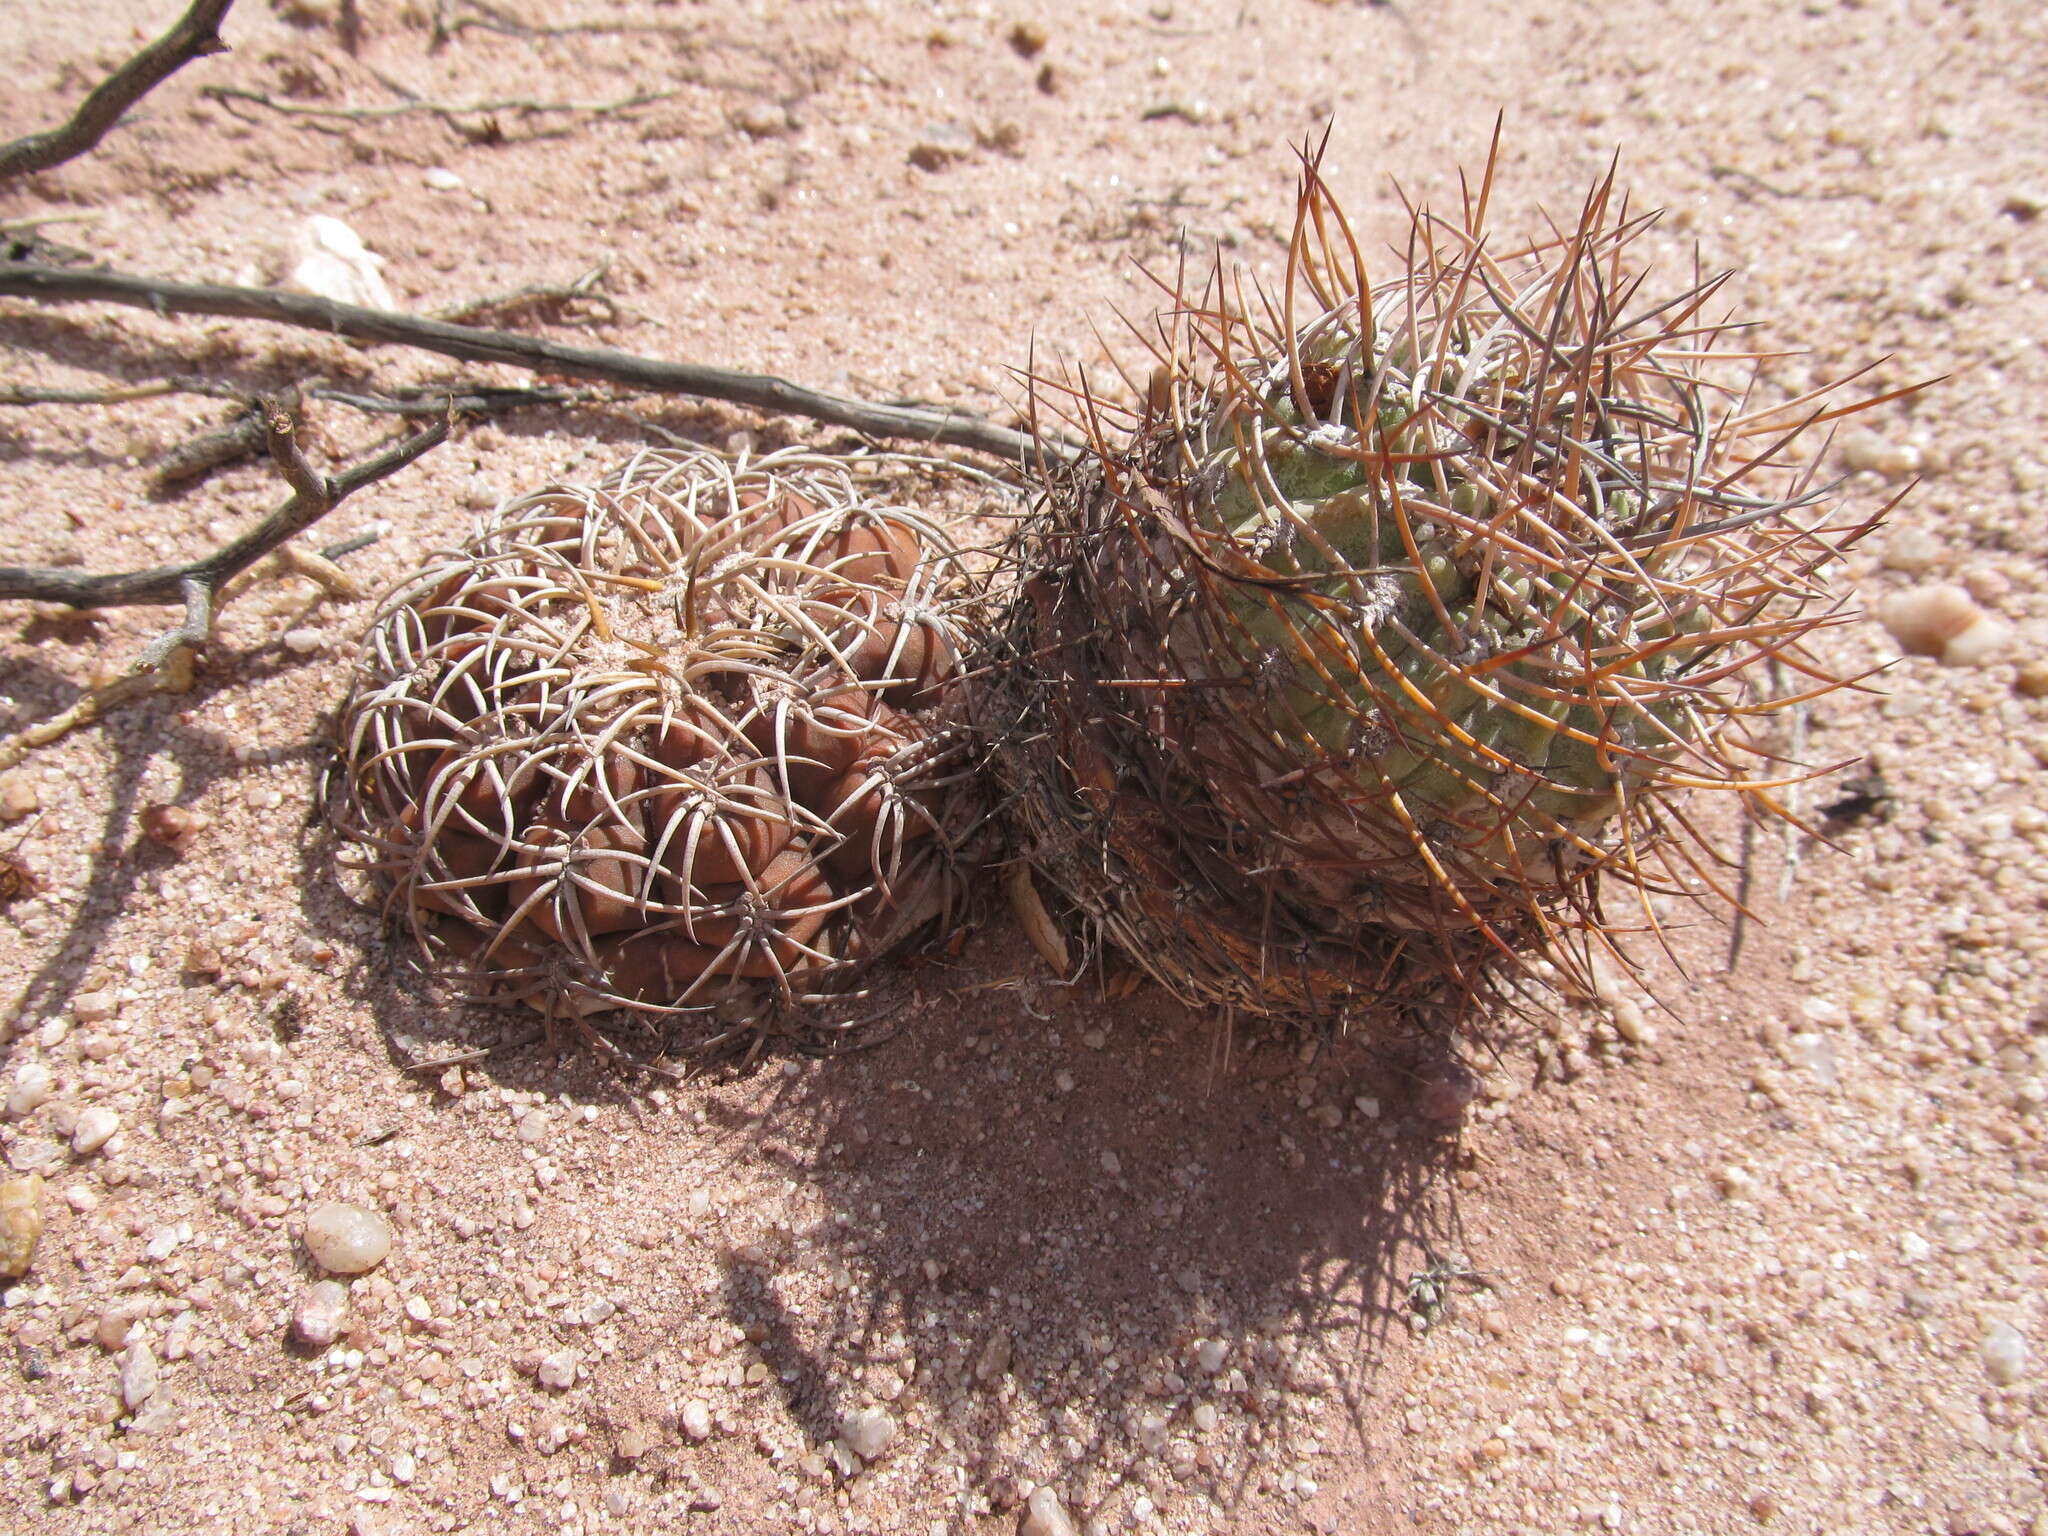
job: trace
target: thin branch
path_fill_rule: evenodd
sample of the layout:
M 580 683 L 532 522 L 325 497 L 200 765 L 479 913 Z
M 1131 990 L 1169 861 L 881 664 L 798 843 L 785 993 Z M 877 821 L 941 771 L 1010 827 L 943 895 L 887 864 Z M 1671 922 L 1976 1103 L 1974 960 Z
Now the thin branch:
M 695 39 L 704 35 L 701 28 L 685 24 L 631 21 L 609 22 L 574 22 L 555 25 L 530 25 L 491 6 L 471 0 L 475 15 L 453 15 L 451 7 L 442 7 L 443 15 L 436 20 L 442 41 L 472 27 L 519 38 L 554 38 L 576 35 L 664 35 Z
M 600 393 L 549 386 L 498 386 L 459 381 L 386 395 L 313 383 L 300 388 L 303 397 L 337 403 L 366 414 L 440 418 L 451 408 L 460 416 L 492 416 L 535 406 L 592 404 L 610 398 Z M 97 389 L 70 390 L 0 383 L 0 406 L 73 405 L 105 406 L 178 395 L 193 395 L 232 401 L 254 411 L 261 402 L 260 393 L 222 381 L 175 374 L 166 378 Z
M 195 314 L 260 320 L 330 333 L 361 341 L 407 346 L 472 362 L 504 364 L 553 375 L 597 380 L 647 391 L 719 399 L 769 413 L 795 415 L 876 437 L 940 444 L 986 453 L 1013 464 L 1028 462 L 1035 448 L 1031 437 L 968 412 L 946 408 L 889 406 L 809 389 L 775 377 L 710 366 L 651 359 L 609 348 L 579 347 L 520 333 L 470 327 L 271 289 L 175 282 L 104 271 L 82 271 L 19 261 L 0 264 L 0 297 L 21 297 L 48 303 L 111 302 L 150 310 L 160 315 Z
M 150 643 L 121 677 L 86 692 L 61 712 L 0 740 L 0 772 L 16 766 L 33 751 L 99 719 L 121 705 L 155 693 L 187 693 L 195 680 L 197 651 L 209 641 L 220 608 L 246 585 L 233 579 L 265 559 L 355 491 L 404 467 L 444 440 L 450 428 L 446 419 L 334 477 L 322 476 L 299 449 L 293 417 L 280 409 L 265 415 L 271 457 L 294 494 L 253 530 L 199 560 L 149 571 L 86 577 L 64 571 L 0 568 L 0 597 L 40 599 L 86 608 L 173 602 L 183 605 L 183 620 Z M 320 555 L 285 562 L 318 581 L 329 562 Z
M 217 31 L 233 0 L 194 0 L 185 13 L 167 32 L 138 52 L 91 93 L 65 125 L 0 145 L 0 181 L 52 168 L 91 150 L 136 102 L 190 61 L 228 51 Z
M 246 102 L 283 115 L 331 121 L 374 121 L 424 113 L 454 124 L 461 118 L 494 116 L 505 112 L 526 115 L 566 114 L 605 117 L 672 98 L 678 90 L 642 92 L 607 102 L 544 101 L 521 98 L 490 99 L 466 103 L 442 102 L 420 99 L 375 106 L 324 106 L 274 98 L 267 94 L 236 87 L 208 86 L 202 94 L 223 103 Z
M 115 386 L 93 390 L 48 389 L 30 386 L 0 384 L 0 406 L 57 405 L 110 405 L 186 393 L 193 393 L 225 398 L 238 398 L 242 394 L 231 386 L 206 381 L 169 378 L 136 384 Z
M 153 487 L 159 494 L 265 452 L 262 397 L 250 390 L 222 381 L 180 375 L 157 380 L 92 389 L 58 389 L 0 383 L 0 406 L 82 405 L 107 406 L 183 394 L 228 400 L 241 405 L 242 411 L 222 425 L 172 445 L 152 461 Z M 295 393 L 305 398 L 334 402 L 366 414 L 425 419 L 444 417 L 452 409 L 458 416 L 497 418 L 519 409 L 548 405 L 591 405 L 609 403 L 611 393 L 546 386 L 515 387 L 456 382 L 428 394 L 409 392 L 399 397 L 342 389 L 316 383 L 298 387 Z
M 60 568 L 0 567 L 0 599 L 47 601 L 82 609 L 181 603 L 191 606 L 190 585 L 197 582 L 211 595 L 235 575 L 316 522 L 348 495 L 401 469 L 444 441 L 450 428 L 447 418 L 333 477 L 321 476 L 306 460 L 298 446 L 291 417 L 279 411 L 267 423 L 269 450 L 294 495 L 251 530 L 200 559 L 137 571 L 90 575 Z

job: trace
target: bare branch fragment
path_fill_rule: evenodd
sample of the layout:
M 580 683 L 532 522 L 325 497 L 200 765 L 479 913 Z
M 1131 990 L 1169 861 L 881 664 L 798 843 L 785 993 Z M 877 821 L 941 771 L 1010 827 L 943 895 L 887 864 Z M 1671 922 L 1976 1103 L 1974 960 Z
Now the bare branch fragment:
M 234 0 L 195 0 L 172 28 L 128 60 L 87 97 L 70 120 L 58 128 L 25 136 L 0 146 L 0 181 L 53 168 L 93 149 L 136 102 L 190 61 L 228 51 L 217 30 Z
M 988 454 L 1015 465 L 1046 449 L 1028 434 L 994 424 L 973 413 L 947 408 L 880 404 L 811 389 L 774 377 L 711 366 L 646 358 L 614 349 L 574 346 L 531 335 L 466 326 L 272 289 L 177 282 L 106 271 L 81 271 L 28 262 L 0 263 L 0 297 L 21 297 L 47 303 L 110 302 L 150 310 L 160 315 L 187 314 L 253 319 L 348 337 L 359 341 L 406 346 L 472 362 L 505 364 L 551 375 L 601 381 L 654 392 L 721 400 L 769 413 L 799 416 L 876 437 L 950 446 Z

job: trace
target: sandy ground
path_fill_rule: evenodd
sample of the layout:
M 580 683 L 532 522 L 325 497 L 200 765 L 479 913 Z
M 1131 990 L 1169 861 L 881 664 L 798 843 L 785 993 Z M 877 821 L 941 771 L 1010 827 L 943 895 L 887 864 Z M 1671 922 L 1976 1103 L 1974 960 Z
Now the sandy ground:
M 1397 197 L 1448 198 L 1506 110 L 1500 228 L 1570 210 L 1617 149 L 1639 205 L 1672 210 L 1646 245 L 1672 276 L 1728 265 L 1764 343 L 1812 349 L 1766 370 L 1774 391 L 1874 362 L 1868 388 L 1951 377 L 1868 421 L 1847 503 L 1880 506 L 1917 451 L 1926 480 L 1847 574 L 1863 602 L 1949 578 L 2015 627 L 2005 658 L 1957 669 L 1916 658 L 1811 712 L 1811 758 L 1877 758 L 1892 798 L 1825 846 L 1759 842 L 1756 925 L 1731 976 L 1723 934 L 1700 927 L 1651 981 L 1674 1011 L 1561 1002 L 1503 1049 L 1457 1135 L 1436 1134 L 1412 1112 L 1418 1059 L 1401 1041 L 1237 1039 L 1157 996 L 1064 991 L 998 914 L 871 1053 L 653 1089 L 532 1047 L 443 1076 L 406 1066 L 518 1033 L 525 1021 L 437 1006 L 338 895 L 306 831 L 323 730 L 366 610 L 282 580 L 233 606 L 193 694 L 133 708 L 28 760 L 3 842 L 43 883 L 0 915 L 7 1084 L 47 1068 L 50 1098 L 0 1124 L 8 1172 L 43 1172 L 48 1231 L 0 1313 L 0 1526 L 59 1531 L 1013 1531 L 1041 1484 L 1100 1532 L 2048 1532 L 2043 1216 L 2045 723 L 2018 672 L 2048 642 L 2048 16 L 2021 4 L 1856 3 L 1008 4 L 453 3 L 436 49 L 425 3 L 247 3 L 229 17 L 231 54 L 188 68 L 87 159 L 0 192 L 0 219 L 31 219 L 127 271 L 265 282 L 309 214 L 343 218 L 381 255 L 397 303 L 423 311 L 591 269 L 617 304 L 507 312 L 555 334 L 867 393 L 1012 409 L 1029 355 L 1095 356 L 1092 330 L 1157 302 L 1135 263 L 1225 257 L 1276 271 L 1300 138 L 1334 113 L 1330 173 L 1373 243 L 1402 227 Z M 195 399 L 7 411 L 0 427 L 8 558 L 118 569 L 200 549 L 279 499 L 256 464 L 153 498 L 147 460 L 220 419 Z M 507 492 L 602 468 L 648 430 L 781 441 L 800 427 L 659 401 L 508 416 L 343 506 L 316 539 L 385 530 L 348 568 L 381 585 Z M 79 388 L 187 371 L 272 387 L 317 376 L 391 386 L 456 376 L 438 360 L 262 327 L 0 301 L 4 380 Z M 171 12 L 169 4 L 13 6 L 0 33 L 0 135 L 49 124 Z M 165 614 L 70 618 L 11 605 L 0 663 L 0 726 L 28 724 L 131 656 Z M 293 1345 L 286 1325 L 316 1274 L 298 1239 L 306 1210 L 329 1198 L 381 1207 L 397 1234 L 329 1351 Z M 199 95 L 210 84 L 319 109 L 518 98 L 614 111 L 325 118 Z M 182 856 L 141 835 L 143 808 L 171 802 L 211 818 Z M 880 1409 L 896 1433 L 865 1468 L 832 1450 L 848 1416 Z M 1879 626 L 1833 635 L 1829 659 L 1854 671 L 1898 656 Z M 330 405 L 314 415 L 323 453 L 363 449 L 379 425 Z M 120 1122 L 96 1153 L 71 1143 L 97 1109 Z M 186 970 L 196 940 L 224 956 L 218 975 Z

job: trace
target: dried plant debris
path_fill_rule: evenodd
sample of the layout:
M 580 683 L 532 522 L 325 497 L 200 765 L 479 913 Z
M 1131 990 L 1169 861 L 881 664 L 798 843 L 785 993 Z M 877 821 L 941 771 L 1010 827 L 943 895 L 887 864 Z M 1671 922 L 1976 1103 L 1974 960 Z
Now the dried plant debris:
M 674 1055 L 788 1030 L 814 1045 L 839 1037 L 823 1004 L 845 992 L 864 966 L 960 906 L 962 844 L 979 817 L 956 706 L 974 591 L 949 540 L 918 511 L 872 500 L 855 475 L 875 466 L 790 449 L 757 459 L 645 451 L 595 486 L 557 486 L 505 504 L 463 548 L 435 560 L 387 601 L 371 627 L 339 730 L 346 773 L 336 805 L 349 863 L 371 875 L 388 915 L 413 936 L 432 971 L 464 992 L 525 1000 L 555 1024 L 623 1011 Z

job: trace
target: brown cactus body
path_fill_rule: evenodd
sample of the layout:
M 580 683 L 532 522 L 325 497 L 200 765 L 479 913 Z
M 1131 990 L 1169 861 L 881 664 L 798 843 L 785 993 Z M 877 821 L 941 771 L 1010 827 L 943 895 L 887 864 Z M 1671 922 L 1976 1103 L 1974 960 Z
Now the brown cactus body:
M 372 625 L 338 734 L 345 770 L 336 817 L 354 862 L 369 870 L 389 915 L 413 933 L 433 972 L 473 994 L 519 998 L 559 1020 L 625 1010 L 656 1028 L 664 1053 L 707 1047 L 780 1021 L 815 1040 L 832 1037 L 814 1004 L 845 991 L 864 965 L 958 903 L 960 843 L 977 817 L 956 696 L 970 589 L 950 543 L 918 513 L 869 500 L 844 461 L 790 450 L 753 461 L 647 451 L 595 486 L 556 486 L 501 507 L 476 536 L 393 594 Z

